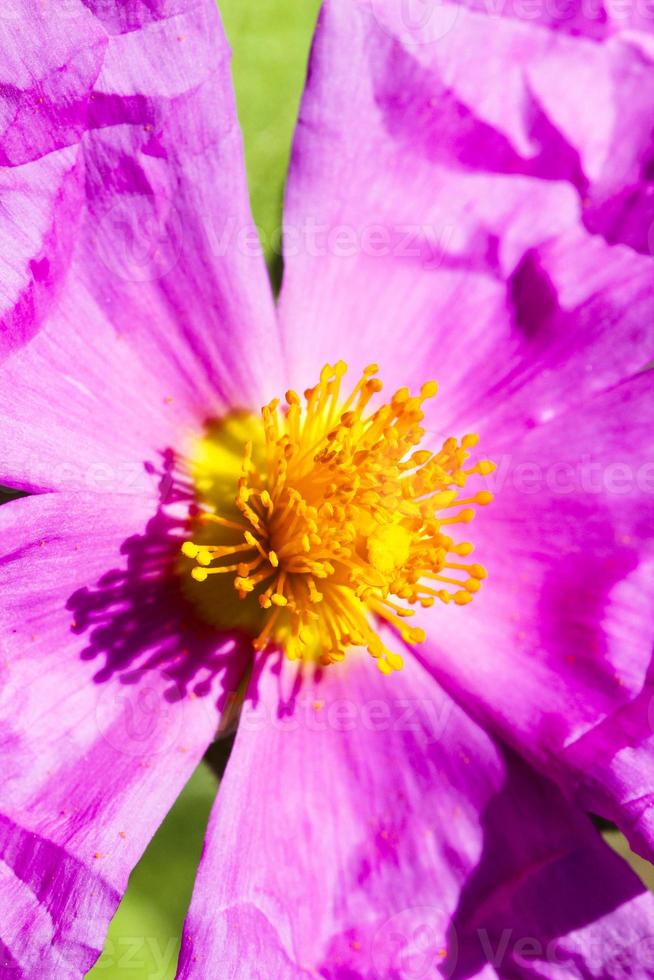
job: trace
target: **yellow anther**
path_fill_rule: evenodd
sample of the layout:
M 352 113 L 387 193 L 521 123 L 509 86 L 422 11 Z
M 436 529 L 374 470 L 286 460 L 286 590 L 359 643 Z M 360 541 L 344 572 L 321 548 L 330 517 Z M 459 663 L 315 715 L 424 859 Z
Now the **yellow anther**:
M 438 383 L 432 380 L 427 382 L 422 386 L 421 391 L 421 396 L 423 400 L 429 399 L 435 397 L 438 391 Z
M 411 462 L 416 466 L 421 466 L 427 463 L 432 457 L 432 453 L 426 450 L 420 450 L 413 453 L 411 457 Z
M 445 440 L 440 449 L 419 448 L 424 434 L 422 403 L 438 393 L 436 381 L 427 381 L 416 395 L 400 387 L 388 403 L 370 410 L 370 400 L 382 388 L 376 363 L 367 366 L 348 397 L 340 392 L 346 365 L 341 361 L 323 368 L 318 384 L 303 393 L 287 390 L 283 406 L 276 398 L 263 408 L 257 437 L 244 442 L 243 460 L 230 499 L 217 497 L 224 482 L 222 465 L 196 472 L 196 486 L 205 488 L 204 508 L 193 538 L 182 545 L 183 556 L 194 561 L 193 580 L 229 586 L 231 596 L 250 610 L 254 648 L 283 647 L 288 657 L 327 665 L 341 662 L 350 647 L 364 647 L 386 675 L 402 668 L 403 656 L 386 648 L 379 631 L 380 621 L 391 627 L 407 645 L 421 644 L 425 639 L 424 629 L 406 623 L 418 610 L 431 608 L 436 601 L 466 605 L 487 577 L 483 565 L 458 562 L 474 551 L 471 542 L 455 542 L 449 531 L 474 519 L 474 506 L 490 503 L 493 495 L 484 489 L 471 496 L 461 493 L 470 478 L 494 472 L 491 460 L 466 463 L 479 438 L 473 434 Z M 230 604 L 222 591 L 216 593 L 216 618 L 228 628 Z
M 432 499 L 432 506 L 439 509 L 443 508 L 444 509 L 452 506 L 456 501 L 458 494 L 457 490 L 446 490 L 434 495 Z

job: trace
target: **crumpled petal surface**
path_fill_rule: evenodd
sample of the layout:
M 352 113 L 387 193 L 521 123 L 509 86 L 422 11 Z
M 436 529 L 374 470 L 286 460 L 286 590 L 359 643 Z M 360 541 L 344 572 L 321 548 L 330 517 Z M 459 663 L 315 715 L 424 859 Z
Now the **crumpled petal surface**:
M 490 568 L 489 581 L 465 611 L 439 604 L 420 616 L 426 629 L 430 666 L 462 701 L 561 782 L 583 807 L 618 822 L 633 846 L 650 859 L 654 854 L 650 778 L 654 740 L 651 726 L 654 566 L 651 531 L 654 520 L 654 429 L 651 422 L 654 376 L 648 371 L 591 400 L 585 408 L 538 427 L 497 459 L 496 498 L 488 511 L 480 511 L 467 536 L 476 544 L 475 556 Z
M 628 977 L 640 966 L 651 922 L 653 900 L 624 863 L 609 850 L 586 818 L 571 808 L 553 786 L 506 753 L 456 706 L 414 660 L 388 684 L 365 655 L 353 652 L 341 671 L 326 670 L 321 683 L 309 679 L 293 689 L 294 666 L 267 661 L 255 676 L 211 822 L 185 931 L 178 976 L 182 978 L 295 977 L 355 978 L 422 976 L 471 977 L 496 968 L 500 976 L 583 977 Z
M 422 383 L 429 371 L 440 381 L 441 391 L 427 425 L 437 435 L 452 435 L 451 426 L 494 424 L 499 411 L 506 434 L 511 419 L 518 433 L 638 370 L 654 356 L 651 256 L 610 244 L 615 238 L 596 236 L 583 217 L 589 176 L 600 156 L 608 169 L 620 162 L 605 135 L 612 128 L 595 100 L 573 83 L 587 43 L 594 52 L 598 44 L 547 32 L 541 27 L 459 10 L 455 26 L 436 42 L 411 44 L 391 15 L 403 5 L 331 1 L 322 10 L 294 147 L 285 218 L 286 271 L 280 313 L 292 381 L 302 388 L 326 361 L 344 357 L 356 372 L 366 363 L 378 362 L 387 387 Z M 585 111 L 573 146 L 561 116 L 569 104 L 560 88 L 570 76 L 571 99 L 584 98 L 593 111 Z M 548 98 L 534 107 L 529 77 L 537 68 Z M 640 164 L 645 167 L 651 122 L 642 122 Z M 640 55 L 625 48 L 626 77 L 640 65 Z M 568 111 L 577 119 L 576 101 Z
M 652 30 L 654 23 L 650 9 L 642 4 L 576 4 L 536 3 L 528 9 L 519 3 L 486 7 L 473 1 L 474 10 L 453 4 L 398 4 L 390 0 L 362 0 L 360 6 L 369 13 L 380 29 L 395 40 L 395 80 L 384 94 L 395 95 L 407 87 L 405 73 L 415 83 L 418 66 L 423 69 L 424 89 L 412 83 L 393 130 L 434 157 L 449 159 L 454 166 L 508 173 L 530 173 L 542 180 L 566 179 L 578 190 L 584 225 L 612 242 L 622 242 L 649 256 L 652 250 L 651 227 L 654 210 L 652 191 L 654 148 L 651 137 L 654 86 Z M 568 13 L 577 24 L 574 32 L 558 29 Z M 433 115 L 427 111 L 423 97 L 438 94 Z M 604 19 L 607 28 L 601 35 L 596 32 L 594 14 Z M 542 29 L 550 14 L 555 31 Z
M 171 594 L 119 587 L 126 553 L 134 556 L 134 543 L 151 519 L 156 502 L 131 496 L 47 494 L 15 501 L 0 508 L 0 528 L 2 579 L 0 686 L 0 895 L 3 912 L 0 927 L 0 974 L 19 978 L 84 976 L 102 948 L 106 930 L 135 863 L 212 740 L 219 716 L 216 705 L 230 678 L 214 658 L 221 638 L 185 634 L 183 607 L 174 621 Z M 162 549 L 161 540 L 153 535 L 148 570 L 153 571 Z M 184 674 L 195 657 L 197 674 L 191 679 Z
M 70 475 L 82 453 L 87 464 L 108 464 L 114 472 L 110 489 L 130 490 L 123 470 L 151 453 L 188 440 L 209 417 L 232 405 L 258 405 L 283 386 L 272 296 L 250 215 L 241 141 L 231 84 L 228 49 L 213 1 L 113 5 L 70 2 L 61 11 L 42 11 L 36 0 L 20 0 L 1 21 L 0 48 L 9 55 L 1 70 L 0 121 L 4 159 L 0 177 L 4 205 L 0 221 L 0 251 L 8 265 L 0 294 L 0 357 L 7 357 L 0 382 L 0 480 L 23 489 L 97 489 L 82 474 Z M 66 476 L 56 469 L 69 463 Z

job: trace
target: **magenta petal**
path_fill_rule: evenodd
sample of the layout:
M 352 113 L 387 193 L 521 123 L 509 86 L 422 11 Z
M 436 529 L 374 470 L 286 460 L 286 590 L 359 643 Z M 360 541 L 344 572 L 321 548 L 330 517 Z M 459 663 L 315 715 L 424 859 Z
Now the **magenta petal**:
M 95 489 L 79 470 L 81 454 L 86 466 L 108 465 L 113 472 L 111 490 L 130 490 L 121 472 L 130 464 L 142 465 L 146 455 L 188 442 L 206 419 L 234 405 L 259 406 L 272 391 L 284 390 L 272 295 L 250 213 L 241 142 L 232 89 L 228 48 L 213 1 L 173 3 L 97 4 L 99 20 L 86 11 L 76 17 L 31 16 L 34 4 L 20 4 L 6 34 L 21 68 L 13 74 L 34 124 L 27 142 L 21 116 L 13 117 L 14 98 L 9 92 L 3 104 L 7 153 L 13 154 L 0 174 L 5 207 L 0 218 L 0 251 L 7 267 L 0 293 L 4 329 L 0 331 L 0 355 L 9 353 L 0 382 L 0 480 L 25 489 Z
M 68 273 L 78 217 L 81 173 L 77 164 L 77 150 L 69 147 L 11 169 L 0 168 L 0 190 L 3 202 L 0 221 L 0 362 L 14 349 L 23 346 L 39 329 L 52 312 L 63 280 Z
M 444 382 L 443 405 L 435 407 L 447 417 L 448 432 L 460 432 L 470 427 L 479 433 L 486 453 L 510 453 L 518 440 L 535 427 L 577 409 L 583 411 L 586 400 L 645 366 L 654 356 L 654 298 L 648 284 L 652 277 L 653 262 L 623 248 L 612 248 L 599 239 L 575 232 L 532 250 L 525 255 L 507 284 L 513 319 L 513 342 L 498 350 L 496 356 L 470 374 L 468 385 L 460 386 L 451 399 Z
M 530 24 L 539 24 L 559 33 L 590 38 L 599 41 L 623 34 L 626 40 L 634 42 L 639 36 L 638 32 L 642 31 L 642 43 L 647 42 L 646 34 L 653 30 L 651 11 L 646 4 L 615 4 L 605 0 L 591 4 L 581 0 L 570 0 L 564 3 L 523 4 L 519 3 L 499 4 L 491 9 L 481 0 L 464 0 L 466 6 L 483 13 L 518 19 Z M 374 3 L 384 4 L 388 0 L 374 0 Z
M 212 819 L 186 927 L 178 976 L 206 980 L 257 975 L 288 977 L 402 977 L 423 963 L 423 975 L 471 977 L 499 954 L 503 976 L 516 976 L 527 936 L 540 948 L 531 961 L 538 975 L 547 977 L 552 949 L 570 965 L 569 977 L 605 976 L 586 969 L 600 948 L 600 970 L 619 955 L 630 961 L 629 944 L 647 935 L 654 904 L 630 870 L 604 846 L 586 818 L 570 809 L 556 790 L 518 761 L 507 757 L 411 660 L 394 679 L 383 678 L 366 655 L 352 654 L 344 666 L 326 670 L 321 683 L 307 680 L 294 695 L 280 693 L 294 678 L 290 665 L 267 662 L 253 684 Z M 511 941 L 497 952 L 505 929 Z
M 449 159 L 454 166 L 508 173 L 528 173 L 540 179 L 565 179 L 579 192 L 584 225 L 610 242 L 621 242 L 651 256 L 652 193 L 652 104 L 654 93 L 652 30 L 654 26 L 651 9 L 644 3 L 591 5 L 580 0 L 557 4 L 500 4 L 494 9 L 472 0 L 473 13 L 456 4 L 398 4 L 390 0 L 373 0 L 368 6 L 377 25 L 396 42 L 396 77 L 384 93 L 404 100 L 399 104 L 405 120 L 396 121 L 396 128 L 435 157 Z M 407 94 L 404 72 L 415 78 L 415 64 L 439 68 L 437 78 L 425 76 L 424 83 L 436 81 L 439 90 Z M 434 113 L 429 112 L 423 99 L 428 94 L 436 96 Z
M 132 582 L 139 610 L 130 614 L 127 599 L 117 588 L 122 563 L 121 548 L 142 530 L 153 514 L 153 501 L 130 496 L 46 494 L 13 502 L 0 508 L 2 587 L 0 681 L 0 867 L 0 954 L 17 977 L 80 977 L 90 968 L 103 945 L 106 930 L 135 863 L 211 741 L 219 718 L 210 689 L 210 662 L 196 665 L 196 677 L 203 679 L 205 697 L 194 695 L 185 680 L 195 654 L 192 636 L 176 635 L 170 612 L 172 595 L 162 595 L 163 608 L 147 608 L 156 595 L 151 584 Z M 165 635 L 157 636 L 149 623 L 153 617 L 166 629 Z M 103 605 L 103 594 L 113 600 Z
M 456 120 L 443 130 L 429 119 L 440 110 L 443 83 L 439 44 L 407 52 L 363 4 L 327 3 L 320 17 L 294 145 L 285 210 L 285 274 L 279 308 L 291 375 L 312 375 L 327 361 L 343 357 L 357 369 L 371 361 L 379 362 L 389 386 L 408 383 L 426 363 L 446 358 L 439 370 L 439 381 L 455 381 L 470 366 L 483 361 L 509 337 L 510 312 L 506 307 L 506 281 L 528 248 L 576 226 L 579 214 L 573 190 L 562 181 L 541 182 L 530 177 L 468 171 L 419 143 L 426 132 L 455 152 L 458 135 Z M 462 139 L 467 135 L 466 118 L 458 117 Z M 471 120 L 472 140 L 478 127 Z M 469 357 L 462 363 L 461 346 Z
M 424 616 L 431 668 L 466 705 L 556 778 L 585 807 L 617 821 L 636 847 L 650 858 L 654 855 L 654 834 L 648 812 L 654 740 L 647 716 L 651 697 L 651 665 L 653 645 L 654 555 L 650 533 L 654 522 L 654 374 L 647 372 L 591 400 L 585 408 L 539 427 L 509 451 L 499 454 L 493 505 L 480 513 L 467 535 L 476 545 L 476 557 L 489 568 L 489 581 L 466 610 L 437 606 Z
M 10 350 L 25 343 L 47 319 L 69 266 L 78 219 L 83 176 L 79 165 L 80 141 L 85 131 L 90 92 L 102 65 L 107 42 L 105 32 L 81 4 L 76 12 L 69 8 L 63 21 L 35 4 L 12 0 L 3 10 L 0 44 L 0 186 L 3 204 L 0 220 L 0 362 Z
M 584 65 L 582 42 L 500 17 L 483 17 L 449 5 L 433 5 L 444 15 L 459 10 L 453 28 L 433 43 L 412 43 L 394 27 L 406 4 L 326 4 L 321 15 L 295 142 L 286 206 L 286 269 L 280 309 L 290 374 L 301 388 L 328 361 L 343 357 L 355 370 L 376 361 L 389 388 L 436 378 L 442 391 L 427 425 L 443 437 L 502 411 L 508 439 L 643 367 L 654 355 L 652 255 L 642 256 L 590 234 L 582 218 L 588 174 L 600 158 L 615 159 L 606 136 L 610 122 L 600 110 L 579 116 L 577 99 L 588 94 L 574 85 Z M 531 74 L 551 89 L 552 113 L 533 101 Z M 642 145 L 638 157 L 644 167 L 647 155 Z M 632 49 L 634 72 L 641 65 Z M 568 132 L 579 118 L 578 133 Z

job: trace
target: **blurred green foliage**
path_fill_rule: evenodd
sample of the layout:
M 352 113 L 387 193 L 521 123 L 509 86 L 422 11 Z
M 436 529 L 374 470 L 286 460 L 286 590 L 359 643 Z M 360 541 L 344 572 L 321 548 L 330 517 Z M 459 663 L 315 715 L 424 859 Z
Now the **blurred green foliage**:
M 200 856 L 204 832 L 218 783 L 206 766 L 201 765 L 196 771 L 131 876 L 128 890 L 111 925 L 103 955 L 86 977 L 99 980 L 174 980 L 183 922 L 190 899 L 195 871 Z
M 240 120 L 243 130 L 252 209 L 270 263 L 278 249 L 283 191 L 292 137 L 304 81 L 311 38 L 320 4 L 319 0 L 259 0 L 249 3 L 244 0 L 217 0 L 233 52 L 233 72 Z
M 268 263 L 274 270 L 279 241 L 283 190 L 295 122 L 304 79 L 311 38 L 320 0 L 219 0 L 219 6 L 233 51 L 233 69 L 240 122 L 243 130 L 253 215 L 260 232 Z M 128 891 L 111 925 L 103 956 L 87 976 L 93 980 L 174 980 L 180 937 L 200 853 L 203 834 L 216 790 L 216 780 L 203 764 L 196 772 L 130 878 Z

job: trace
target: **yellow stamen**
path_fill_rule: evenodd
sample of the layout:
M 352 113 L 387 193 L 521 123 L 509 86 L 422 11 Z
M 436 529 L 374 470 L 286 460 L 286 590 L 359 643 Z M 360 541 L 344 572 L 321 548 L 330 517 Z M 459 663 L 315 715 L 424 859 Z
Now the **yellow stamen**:
M 471 505 L 486 506 L 493 495 L 484 489 L 463 500 L 460 492 L 470 477 L 490 475 L 495 467 L 490 460 L 468 463 L 479 436 L 467 433 L 460 441 L 449 437 L 437 451 L 421 450 L 423 403 L 437 394 L 437 382 L 427 381 L 415 397 L 406 387 L 396 391 L 389 402 L 377 408 L 369 407 L 381 389 L 376 365 L 368 366 L 348 397 L 341 394 L 345 363 L 324 367 L 318 384 L 301 395 L 288 390 L 283 407 L 277 399 L 263 408 L 260 429 L 245 442 L 242 461 L 229 498 L 218 484 L 219 465 L 208 442 L 196 470 L 196 486 L 213 488 L 203 496 L 204 510 L 197 522 L 198 534 L 181 546 L 194 582 L 231 582 L 232 593 L 252 610 L 251 630 L 256 650 L 279 645 L 291 659 L 311 660 L 326 664 L 342 661 L 349 647 L 364 645 L 385 675 L 402 668 L 402 656 L 383 645 L 376 623 L 388 622 L 407 644 L 424 642 L 424 630 L 406 625 L 406 618 L 437 601 L 465 606 L 479 590 L 487 574 L 483 565 L 464 562 L 474 549 L 468 541 L 455 543 L 448 533 L 451 525 L 470 523 L 475 513 Z M 229 616 L 222 615 L 221 625 L 229 626 Z

